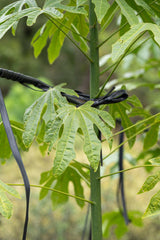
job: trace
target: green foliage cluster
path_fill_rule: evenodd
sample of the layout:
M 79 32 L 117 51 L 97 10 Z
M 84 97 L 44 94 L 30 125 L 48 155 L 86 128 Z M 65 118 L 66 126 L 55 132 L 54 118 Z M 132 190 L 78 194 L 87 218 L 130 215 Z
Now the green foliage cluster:
M 90 93 L 96 97 L 103 96 L 106 88 L 116 83 L 118 88 L 129 89 L 136 89 L 144 85 L 143 81 L 136 81 L 131 83 L 131 80 L 141 77 L 144 73 L 146 68 L 150 69 L 154 67 L 153 61 L 149 63 L 148 57 L 143 59 L 143 67 L 140 71 L 136 71 L 109 83 L 109 81 L 119 66 L 125 67 L 123 61 L 127 57 L 133 59 L 133 55 L 137 55 L 144 49 L 144 44 L 149 43 L 155 46 L 160 46 L 160 28 L 158 24 L 160 19 L 160 14 L 158 10 L 160 5 L 157 1 L 149 2 L 146 0 L 116 0 L 111 2 L 104 0 L 94 0 L 89 2 L 85 0 L 57 1 L 46 0 L 41 8 L 35 0 L 26 0 L 22 1 L 16 1 L 4 7 L 0 12 L 0 39 L 11 29 L 14 36 L 20 19 L 27 17 L 26 23 L 28 27 L 33 26 L 40 15 L 45 15 L 45 21 L 35 34 L 31 43 L 34 49 L 35 58 L 39 56 L 43 49 L 47 46 L 48 60 L 51 65 L 59 56 L 65 39 L 69 39 L 74 46 L 83 54 L 88 61 L 92 70 L 94 69 L 97 75 L 102 75 L 109 71 L 107 79 L 99 87 L 99 89 L 91 89 Z M 68 103 L 65 97 L 61 96 L 61 91 L 76 97 L 77 95 L 75 91 L 64 88 L 60 84 L 45 93 L 30 106 L 26 111 L 24 115 L 24 125 L 16 122 L 11 122 L 14 133 L 20 146 L 23 150 L 27 150 L 35 140 L 38 143 L 42 154 L 56 149 L 54 161 L 52 169 L 48 172 L 42 173 L 40 183 L 42 189 L 40 195 L 41 199 L 45 197 L 51 187 L 60 192 L 53 191 L 51 198 L 54 208 L 68 200 L 69 193 L 68 182 L 73 182 L 76 201 L 81 208 L 85 203 L 82 180 L 89 184 L 89 170 L 90 166 L 96 173 L 99 166 L 100 153 L 102 146 L 101 142 L 97 136 L 97 129 L 101 132 L 105 142 L 106 140 L 111 150 L 105 159 L 120 147 L 120 145 L 112 150 L 112 145 L 113 137 L 121 132 L 112 135 L 111 129 L 115 128 L 116 119 L 120 119 L 127 138 L 122 144 L 129 143 L 130 149 L 134 145 L 137 135 L 143 134 L 143 141 L 144 151 L 138 158 L 146 157 L 152 152 L 149 152 L 151 147 L 153 148 L 153 157 L 157 157 L 157 145 L 159 134 L 159 126 L 160 124 L 159 113 L 152 116 L 149 110 L 144 109 L 140 101 L 135 95 L 131 96 L 125 101 L 107 106 L 104 106 L 97 109 L 92 107 L 92 100 L 78 107 Z M 94 27 L 99 35 L 101 31 L 105 31 L 113 21 L 117 21 L 119 17 L 118 29 L 105 39 L 97 44 L 93 38 L 92 40 L 91 32 Z M 118 38 L 113 42 L 111 52 L 109 56 L 104 56 L 103 66 L 100 70 L 98 58 L 93 50 L 97 51 L 105 44 L 119 32 Z M 84 142 L 83 149 L 88 159 L 89 164 L 80 163 L 76 161 L 76 155 L 74 145 L 77 134 Z M 105 213 L 103 219 L 105 223 L 105 234 L 107 237 L 109 227 L 114 224 L 120 224 L 122 217 L 118 212 Z M 0 157 L 4 159 L 9 158 L 11 154 L 2 122 L 0 128 L 0 148 L 6 150 L 1 153 Z M 144 217 L 156 214 L 159 210 L 160 191 L 153 196 L 144 215 Z M 147 178 L 139 193 L 151 190 L 159 180 L 159 171 Z M 10 217 L 12 209 L 7 207 L 9 203 L 5 196 L 5 192 L 12 193 L 9 189 L 2 184 L 1 196 L 5 200 L 0 211 L 5 217 Z M 126 225 L 116 228 L 116 235 L 119 237 L 126 232 Z M 131 211 L 130 215 L 133 222 L 141 224 L 138 214 Z M 147 86 L 159 89 L 159 85 L 152 83 L 145 83 Z M 96 16 L 94 25 L 92 27 L 90 19 Z M 134 122 L 137 117 L 141 117 L 141 121 Z M 108 66 L 108 61 L 112 61 L 112 65 Z M 157 160 L 151 166 L 158 165 Z M 91 78 L 90 85 L 95 84 Z M 94 64 L 98 66 L 98 70 L 93 66 Z M 18 195 L 14 192 L 13 196 L 18 197 Z M 157 65 L 159 61 L 157 56 L 156 63 Z M 108 112 L 103 110 L 106 107 Z M 95 7 L 93 13 L 93 3 Z M 100 79 L 96 79 L 98 83 Z

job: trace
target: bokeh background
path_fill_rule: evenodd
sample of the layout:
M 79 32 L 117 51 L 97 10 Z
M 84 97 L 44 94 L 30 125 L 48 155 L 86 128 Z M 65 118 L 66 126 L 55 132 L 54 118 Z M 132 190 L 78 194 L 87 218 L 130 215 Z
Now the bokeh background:
M 39 18 L 35 26 L 28 28 L 25 23 L 25 19 L 21 20 L 16 32 L 16 36 L 12 36 L 11 32 L 7 33 L 4 38 L 0 40 L 0 67 L 8 69 L 35 77 L 54 85 L 62 83 L 66 83 L 69 88 L 80 90 L 89 93 L 89 69 L 88 62 L 68 40 L 65 40 L 61 56 L 50 66 L 47 58 L 47 46 L 42 52 L 39 58 L 35 59 L 33 53 L 33 49 L 30 43 L 35 32 L 43 22 L 43 18 Z M 58 208 L 53 211 L 51 202 L 49 196 L 39 202 L 39 190 L 32 188 L 31 195 L 30 220 L 28 234 L 28 240 L 76 240 L 80 240 L 83 232 L 88 205 L 81 209 L 76 204 L 75 199 L 70 199 L 68 203 Z M 123 85 L 126 78 L 126 83 L 130 83 L 129 88 L 129 95 L 136 94 L 147 109 L 149 104 L 151 113 L 159 112 L 159 89 L 154 89 L 154 85 L 159 84 L 160 70 L 159 72 L 160 50 L 150 40 L 144 48 L 139 49 L 138 56 L 132 55 L 124 60 L 116 73 L 112 76 L 112 80 L 120 79 Z M 22 121 L 25 109 L 37 98 L 43 93 L 35 92 L 9 80 L 0 79 L 0 86 L 5 97 L 5 101 L 10 119 Z M 140 195 L 136 195 L 148 174 L 145 169 L 137 169 L 125 174 L 125 190 L 127 202 L 127 206 L 129 210 L 136 210 L 143 214 L 151 197 L 158 188 L 158 186 L 151 192 Z M 25 196 L 23 186 L 15 188 L 20 192 L 22 199 L 18 200 L 13 198 L 14 206 L 14 210 L 12 218 L 7 220 L 0 216 L 0 240 L 17 240 L 21 238 L 23 227 L 25 207 Z M 42 156 L 36 144 L 33 145 L 28 152 L 22 153 L 22 157 L 31 182 L 38 185 L 40 178 L 40 173 L 49 170 L 52 166 L 54 152 L 48 156 Z M 137 227 L 130 224 L 128 233 L 123 236 L 121 240 L 132 240 L 136 239 L 141 240 L 156 240 L 160 239 L 160 216 L 155 216 L 157 217 L 144 219 L 142 227 Z M 103 212 L 112 211 L 118 211 L 116 196 L 118 176 L 102 180 L 102 208 Z M 2 162 L 0 169 L 0 178 L 7 183 L 17 183 L 22 182 L 20 173 L 14 159 L 12 158 Z M 139 137 L 132 151 L 126 144 L 125 149 L 125 167 L 130 167 L 130 161 L 135 160 L 142 149 L 143 148 Z M 110 156 L 109 163 L 104 163 L 103 172 L 107 173 L 114 169 L 118 154 Z M 110 47 L 113 39 L 109 43 L 104 45 L 99 52 L 101 56 L 108 55 L 111 51 Z M 105 39 L 108 35 L 112 33 L 116 27 L 116 18 L 107 32 L 99 36 L 101 40 Z M 77 142 L 77 158 L 83 161 L 86 161 Z M 115 226 L 113 226 L 107 239 L 112 240 L 117 239 L 114 233 Z M 141 85 L 136 91 L 132 89 L 131 84 L 134 81 Z M 13 2 L 8 0 L 0 0 L 0 9 L 8 3 Z M 89 199 L 89 191 L 88 187 L 84 185 L 86 198 Z M 105 73 L 101 78 L 101 84 L 104 81 L 109 73 Z M 104 155 L 108 152 L 107 147 L 104 143 Z M 70 191 L 73 192 L 73 186 L 70 184 Z M 127 76 L 125 72 L 133 74 Z M 119 139 L 115 138 L 115 145 Z M 87 232 L 89 228 L 88 224 Z

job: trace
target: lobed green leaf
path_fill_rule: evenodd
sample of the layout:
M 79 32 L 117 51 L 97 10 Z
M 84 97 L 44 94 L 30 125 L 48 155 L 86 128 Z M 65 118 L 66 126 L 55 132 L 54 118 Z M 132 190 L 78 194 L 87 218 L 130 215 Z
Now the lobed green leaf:
M 62 90 L 60 85 L 56 87 L 51 89 L 46 92 L 29 107 L 26 111 L 24 115 L 24 126 L 23 141 L 26 147 L 29 147 L 32 143 L 36 135 L 40 122 L 43 118 L 43 121 L 44 119 L 46 126 L 49 121 L 52 121 L 55 117 L 55 106 L 58 107 L 66 104 L 67 102 L 65 98 L 61 95 L 60 91 Z
M 71 13 L 80 14 L 87 14 L 87 13 L 83 7 L 82 6 L 78 7 L 80 6 L 70 6 L 60 3 L 64 0 L 58 0 L 54 1 L 50 0 L 46 0 L 44 6 L 44 8 L 49 8 L 51 7 L 57 9 L 63 10 Z
M 69 183 L 71 182 L 73 183 L 75 195 L 84 198 L 84 193 L 83 186 L 81 182 L 82 180 L 89 184 L 89 179 L 88 168 L 80 163 L 76 162 L 71 162 L 70 164 L 62 174 L 57 178 L 53 175 L 53 170 L 46 172 L 42 173 L 41 176 L 40 183 L 45 185 L 43 186 L 48 187 L 52 187 L 50 186 L 54 185 L 54 189 L 62 192 L 69 193 Z M 67 202 L 69 197 L 66 195 L 61 194 L 56 192 L 52 192 L 51 197 L 53 208 L 55 208 L 62 204 L 66 203 Z M 42 188 L 41 192 L 40 193 L 40 199 L 44 198 L 48 194 L 48 190 Z M 84 207 L 84 202 L 78 199 L 76 199 L 77 203 L 80 207 Z

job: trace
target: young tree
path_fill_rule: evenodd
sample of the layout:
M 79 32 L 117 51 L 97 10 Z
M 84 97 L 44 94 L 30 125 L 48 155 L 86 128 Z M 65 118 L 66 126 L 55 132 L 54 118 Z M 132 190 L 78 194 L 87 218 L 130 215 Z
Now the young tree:
M 114 136 L 125 132 L 127 140 L 123 141 L 106 156 L 102 158 L 107 162 L 107 157 L 117 150 L 128 141 L 130 147 L 133 147 L 137 135 L 143 133 L 147 130 L 143 141 L 145 151 L 154 145 L 158 142 L 159 118 L 159 113 L 152 115 L 143 108 L 138 98 L 135 96 L 128 97 L 125 88 L 126 78 L 121 80 L 122 89 L 113 92 L 113 88 L 109 93 L 105 92 L 109 82 L 124 58 L 133 54 L 137 54 L 148 41 L 152 39 L 152 44 L 160 46 L 160 28 L 158 25 L 160 14 L 158 10 L 160 5 L 157 1 L 136 0 L 132 1 L 126 0 L 114 0 L 116 1 L 96 0 L 58 1 L 45 0 L 42 9 L 35 0 L 25 0 L 23 1 L 16 1 L 4 7 L 0 12 L 0 37 L 1 39 L 10 28 L 14 36 L 20 19 L 27 17 L 26 25 L 31 26 L 36 23 L 38 17 L 43 14 L 47 19 L 35 34 L 31 43 L 34 49 L 34 54 L 37 58 L 42 50 L 47 44 L 49 39 L 48 52 L 48 58 L 50 65 L 58 58 L 65 39 L 68 38 L 88 60 L 90 67 L 90 94 L 86 95 L 78 91 L 63 88 L 63 85 L 59 85 L 53 88 L 35 79 L 1 69 L 0 76 L 17 81 L 25 85 L 30 84 L 42 89 L 45 93 L 26 110 L 24 118 L 24 127 L 19 123 L 12 122 L 12 128 L 20 146 L 24 150 L 29 148 L 35 139 L 40 146 L 42 153 L 49 152 L 56 146 L 56 151 L 52 169 L 50 171 L 42 173 L 40 182 L 41 186 L 40 198 L 45 197 L 54 182 L 54 187 L 52 197 L 53 205 L 56 198 L 56 204 L 66 202 L 70 194 L 64 191 L 68 189 L 61 184 L 65 181 L 67 187 L 69 180 L 73 182 L 76 195 L 75 197 L 78 205 L 83 206 L 85 201 L 91 204 L 91 220 L 92 240 L 102 240 L 101 191 L 101 183 L 100 179 L 108 176 L 100 176 L 100 171 L 102 159 L 101 148 L 102 150 L 101 134 L 106 142 L 107 141 L 111 150 L 112 146 L 112 140 Z M 4 194 L 7 192 L 15 196 L 19 196 L 17 192 L 7 185 L 1 182 L 1 198 L 4 203 L 0 209 L 2 215 L 9 218 L 11 215 L 11 204 Z M 74 146 L 75 140 L 77 133 L 81 136 L 84 142 L 83 149 L 88 159 L 89 164 L 83 164 L 75 160 L 75 151 Z M 106 67 L 101 70 L 99 49 L 111 39 L 114 35 L 118 35 L 117 39 L 113 42 L 110 56 L 104 56 L 103 60 L 106 59 L 103 63 Z M 139 193 L 152 189 L 159 180 L 159 172 L 147 178 Z M 152 199 L 144 215 L 146 216 L 154 214 L 159 210 L 159 191 Z M 11 155 L 11 151 L 8 145 L 4 147 L 6 137 L 4 129 L 5 125 L 5 119 L 3 119 L 4 125 L 1 122 L 0 129 L 2 138 L 1 143 L 1 147 L 8 150 L 0 153 L 1 158 L 7 158 Z M 83 180 L 88 183 L 88 169 L 90 173 L 90 180 L 91 200 L 85 200 L 81 180 Z M 119 22 L 116 30 L 101 42 L 100 40 L 100 34 L 107 31 L 111 23 L 118 19 Z M 116 119 L 120 119 L 123 130 L 113 135 L 111 131 L 115 126 Z M 101 86 L 99 79 L 105 72 L 109 73 L 107 78 Z M 140 116 L 143 119 L 133 124 L 130 117 Z M 154 158 L 151 162 L 152 166 L 159 166 L 159 158 Z M 136 89 L 137 85 L 132 82 L 132 87 Z M 112 63 L 108 67 L 108 62 L 112 59 Z M 118 87 L 120 79 L 116 82 Z M 142 167 L 138 165 L 132 168 Z M 154 67 L 151 63 L 149 68 Z M 143 84 L 140 80 L 138 84 Z M 117 214 L 115 219 L 119 219 Z M 24 233 L 23 240 L 26 237 Z M 154 178 L 153 182 L 150 180 Z

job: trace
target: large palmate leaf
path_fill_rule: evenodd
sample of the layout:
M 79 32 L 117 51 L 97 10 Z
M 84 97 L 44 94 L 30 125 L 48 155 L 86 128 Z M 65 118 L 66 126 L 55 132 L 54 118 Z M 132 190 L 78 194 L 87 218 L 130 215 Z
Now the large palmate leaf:
M 44 6 L 44 8 L 53 8 L 62 10 L 73 13 L 80 14 L 87 14 L 87 13 L 83 7 L 82 6 L 78 7 L 80 6 L 70 6 L 62 4 L 63 0 L 46 0 Z
M 135 41 L 140 35 L 141 34 L 146 31 L 150 31 L 153 33 L 155 42 L 159 45 L 160 45 L 160 28 L 158 25 L 150 23 L 141 23 L 131 26 L 131 29 L 127 32 L 114 44 L 113 43 L 112 54 L 112 59 L 113 61 L 117 61 L 128 49 Z
M 114 122 L 112 118 L 109 113 L 105 113 L 105 112 L 91 107 L 92 102 L 88 102 L 78 108 L 72 105 L 65 106 L 58 109 L 57 113 L 57 117 L 63 120 L 61 124 L 63 124 L 63 131 L 59 140 L 56 147 L 56 155 L 54 161 L 54 173 L 56 177 L 62 174 L 69 164 L 75 157 L 75 153 L 74 146 L 76 136 L 78 129 L 82 130 L 84 137 L 84 151 L 92 167 L 96 170 L 98 166 L 101 146 L 101 142 L 98 138 L 94 128 L 94 124 L 101 131 L 103 135 L 108 141 L 110 144 L 111 132 L 109 126 L 114 127 Z M 53 141 L 51 137 L 51 132 L 54 128 L 54 124 L 48 127 L 45 138 L 49 143 L 51 147 L 55 141 L 55 138 L 57 141 L 57 133 L 53 134 Z M 58 132 L 60 129 L 60 123 L 57 118 L 57 123 L 59 127 Z
M 46 126 L 47 124 L 47 123 L 53 120 L 54 120 L 55 114 L 55 107 L 57 108 L 63 106 L 67 103 L 66 99 L 62 96 L 60 92 L 62 91 L 61 85 L 59 86 L 54 87 L 56 88 L 52 88 L 45 93 L 30 106 L 26 111 L 24 117 L 24 127 L 25 127 L 23 135 L 23 141 L 25 145 L 25 146 L 29 147 L 32 143 L 36 135 L 38 128 L 40 122 L 42 118 L 44 119 Z M 64 93 L 65 89 L 63 89 Z M 73 93 L 74 95 L 74 90 Z
M 4 217 L 9 218 L 12 216 L 13 206 L 12 202 L 10 201 L 6 195 L 7 194 L 9 194 L 17 198 L 20 198 L 20 196 L 17 191 L 13 188 L 9 186 L 0 180 L 0 212 Z
M 88 167 L 77 162 L 72 162 L 67 168 L 62 175 L 57 178 L 53 175 L 53 170 L 46 172 L 42 173 L 41 175 L 40 184 L 44 184 L 45 187 L 51 187 L 53 186 L 55 190 L 58 190 L 65 193 L 69 193 L 69 183 L 71 182 L 73 183 L 75 195 L 84 198 L 84 192 L 82 184 L 82 181 L 84 181 L 88 184 L 89 184 L 89 180 Z M 69 196 L 55 192 L 51 193 L 51 197 L 53 208 L 55 208 L 59 205 L 63 204 L 68 201 Z M 40 195 L 40 199 L 43 199 L 47 195 L 49 191 L 45 188 L 41 190 Z M 76 198 L 77 204 L 81 207 L 83 207 L 84 203 L 80 200 Z
M 86 12 L 83 7 L 71 6 L 69 6 L 61 4 L 62 0 L 52 1 L 46 1 L 44 4 L 43 8 L 41 8 L 37 5 L 36 1 L 26 0 L 20 1 L 22 0 L 14 2 L 8 5 L 0 11 L 0 38 L 2 38 L 7 31 L 11 28 L 13 29 L 14 34 L 19 20 L 24 17 L 27 17 L 27 24 L 28 26 L 32 26 L 36 21 L 38 16 L 42 14 L 43 14 L 53 19 L 59 19 L 63 18 L 63 15 L 62 10 L 76 14 L 80 13 L 81 14 L 86 14 Z

